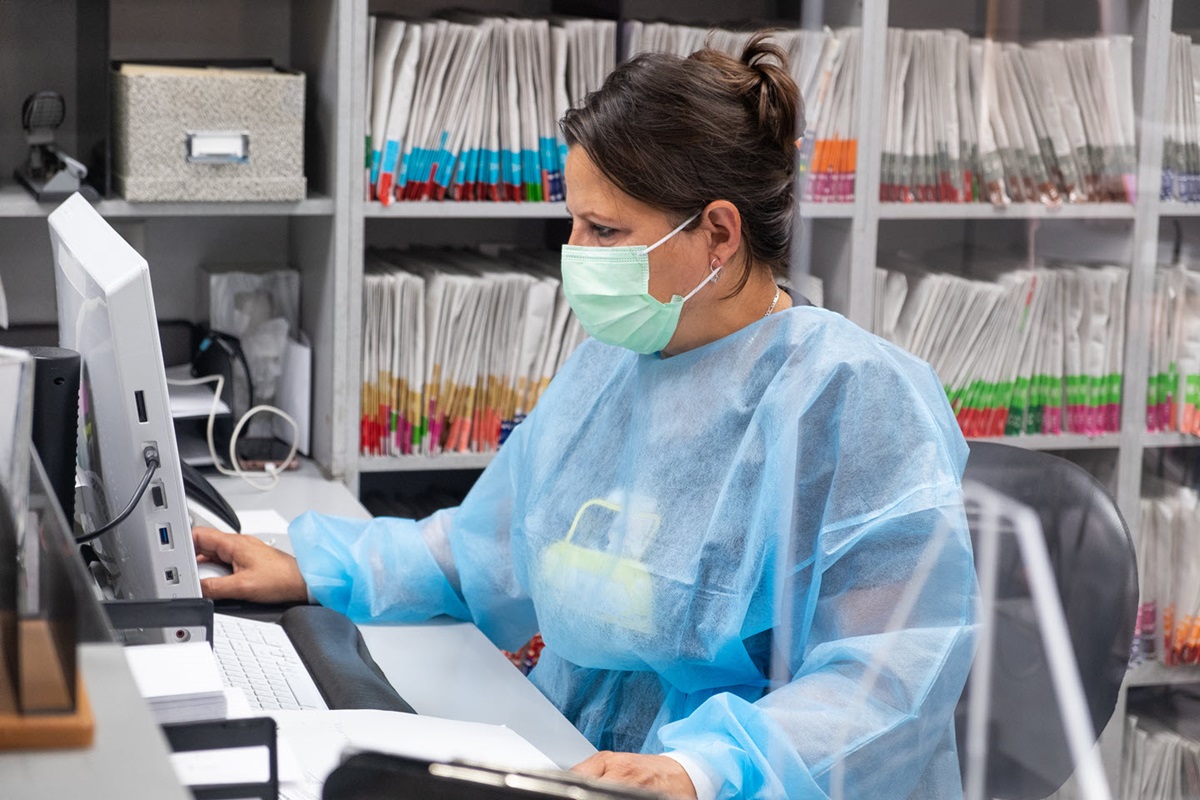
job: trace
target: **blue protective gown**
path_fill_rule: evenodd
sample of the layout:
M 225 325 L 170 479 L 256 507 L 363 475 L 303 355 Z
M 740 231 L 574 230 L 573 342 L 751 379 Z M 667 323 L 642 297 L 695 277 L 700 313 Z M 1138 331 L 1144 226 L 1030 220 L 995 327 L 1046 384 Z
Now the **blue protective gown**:
M 781 311 L 709 345 L 669 358 L 641 355 L 588 340 L 573 355 L 526 420 L 518 426 L 460 507 L 422 520 L 351 521 L 309 514 L 292 523 L 291 534 L 300 567 L 316 599 L 360 621 L 418 621 L 441 613 L 472 621 L 499 647 L 515 649 L 540 630 L 546 647 L 529 678 L 597 748 L 633 752 L 683 751 L 701 759 L 720 778 L 719 797 L 945 798 L 962 795 L 951 718 L 972 658 L 975 575 L 959 483 L 968 451 L 939 382 L 929 366 L 828 311 L 804 307 Z

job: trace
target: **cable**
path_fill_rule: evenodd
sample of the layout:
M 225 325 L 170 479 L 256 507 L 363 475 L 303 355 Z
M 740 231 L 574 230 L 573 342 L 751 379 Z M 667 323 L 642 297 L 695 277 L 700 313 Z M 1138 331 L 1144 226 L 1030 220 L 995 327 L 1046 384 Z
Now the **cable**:
M 152 446 L 146 446 L 143 451 L 143 456 L 147 466 L 147 470 L 135 492 L 133 497 L 123 511 L 107 524 L 92 532 L 75 538 L 76 544 L 83 544 L 91 541 L 108 532 L 127 519 L 132 513 L 144 495 L 156 471 L 161 465 L 157 449 Z
M 224 376 L 217 374 L 190 379 L 168 379 L 168 384 L 183 386 L 192 386 L 215 382 L 216 386 L 206 426 L 207 443 L 216 469 L 222 475 L 239 477 L 255 488 L 265 492 L 273 489 L 279 482 L 279 473 L 288 468 L 295 458 L 298 451 L 299 439 L 299 427 L 297 422 L 284 411 L 269 405 L 256 405 L 244 413 L 235 426 L 229 442 L 229 462 L 234 469 L 226 468 L 217 453 L 214 438 L 214 424 L 224 385 Z M 281 417 L 291 425 L 293 431 L 292 444 L 288 455 L 280 465 L 268 464 L 262 472 L 243 470 L 236 456 L 236 444 L 246 423 L 256 414 L 262 412 L 269 412 Z M 271 480 L 266 484 L 251 479 L 258 476 L 267 476 Z

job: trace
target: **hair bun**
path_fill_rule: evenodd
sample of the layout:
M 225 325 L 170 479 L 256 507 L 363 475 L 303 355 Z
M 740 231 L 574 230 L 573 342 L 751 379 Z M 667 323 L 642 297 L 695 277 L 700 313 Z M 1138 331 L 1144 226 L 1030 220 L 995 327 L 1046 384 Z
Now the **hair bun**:
M 756 113 L 759 126 L 781 146 L 791 147 L 804 128 L 799 89 L 787 69 L 787 56 L 783 49 L 770 39 L 770 31 L 760 31 L 751 38 L 742 52 L 741 61 L 750 74 L 744 93 L 746 101 Z

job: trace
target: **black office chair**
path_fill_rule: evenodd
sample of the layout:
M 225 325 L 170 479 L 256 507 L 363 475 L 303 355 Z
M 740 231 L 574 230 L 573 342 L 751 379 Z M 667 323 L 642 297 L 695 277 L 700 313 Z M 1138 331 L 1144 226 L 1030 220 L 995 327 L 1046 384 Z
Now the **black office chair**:
M 1067 459 L 1000 443 L 972 442 L 963 482 L 975 482 L 1028 507 L 1039 517 L 1096 737 L 1112 717 L 1130 654 L 1138 596 L 1135 555 L 1126 524 L 1111 497 L 1093 476 Z M 999 800 L 1041 800 L 1061 787 L 1075 769 L 1060 720 L 1059 704 L 1034 614 L 1026 572 L 1013 536 L 1001 536 L 999 561 L 985 787 L 987 796 Z M 965 739 L 968 690 L 960 701 L 956 714 L 959 753 L 965 771 Z M 972 514 L 968 495 L 969 522 L 978 560 L 980 520 Z

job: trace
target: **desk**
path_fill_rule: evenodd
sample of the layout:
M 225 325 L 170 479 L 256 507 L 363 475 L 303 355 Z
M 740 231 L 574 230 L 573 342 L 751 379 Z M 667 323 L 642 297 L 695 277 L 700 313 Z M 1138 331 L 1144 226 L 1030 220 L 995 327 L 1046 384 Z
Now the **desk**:
M 94 746 L 86 749 L 0 753 L 0 795 L 6 800 L 45 800 L 77 797 L 81 800 L 190 800 L 191 794 L 179 784 L 169 763 L 167 744 L 135 686 L 120 645 L 112 643 L 85 643 L 78 648 L 78 664 L 84 679 L 95 720 Z
M 452 719 L 508 725 L 561 767 L 569 768 L 597 751 L 473 624 L 443 618 L 423 625 L 397 626 L 360 625 L 361 633 L 373 657 L 395 689 L 420 713 Z M 277 488 L 263 493 L 240 479 L 224 477 L 212 481 L 236 511 L 273 509 L 289 520 L 311 509 L 341 516 L 366 519 L 370 516 L 344 484 L 327 481 L 314 466 L 307 462 L 285 475 Z M 283 549 L 289 549 L 282 536 L 261 537 Z

